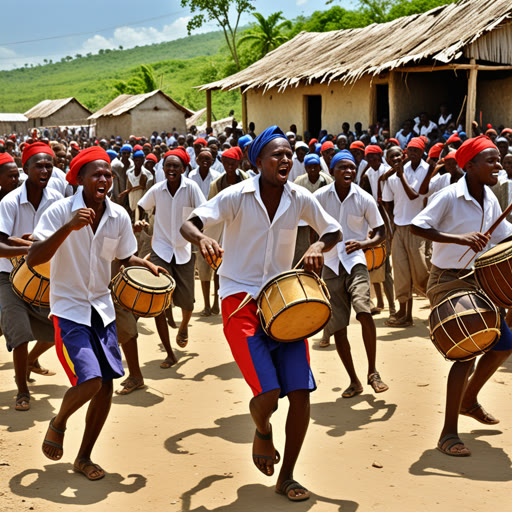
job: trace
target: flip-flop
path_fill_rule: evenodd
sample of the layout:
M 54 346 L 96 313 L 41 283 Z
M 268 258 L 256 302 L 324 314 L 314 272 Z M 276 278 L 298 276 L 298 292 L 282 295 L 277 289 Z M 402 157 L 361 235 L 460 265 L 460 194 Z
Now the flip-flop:
M 56 375 L 56 372 L 41 367 L 37 367 L 29 365 L 28 368 L 28 373 L 34 373 L 39 375 L 48 376 L 52 376 Z
M 62 458 L 63 452 L 63 445 L 46 439 L 46 435 L 44 441 L 43 439 L 43 444 L 42 446 L 44 455 L 51 460 L 59 460 Z M 58 449 L 62 451 L 62 453 L 56 458 L 52 458 L 48 456 L 44 450 L 44 448 L 45 444 Z M 60 430 L 53 426 L 53 422 L 55 419 L 55 417 L 50 420 L 48 430 L 51 430 L 61 435 L 64 435 L 66 429 L 62 430 Z
M 279 487 L 280 488 L 276 488 L 275 492 L 282 495 L 286 496 L 290 501 L 304 501 L 309 499 L 310 495 L 309 491 L 303 486 L 296 481 L 291 479 L 283 481 Z M 302 495 L 297 496 L 295 495 L 290 496 L 290 491 L 298 489 L 305 491 L 306 492 Z
M 440 439 L 436 448 L 438 450 L 442 453 L 450 456 L 459 457 L 466 457 L 471 455 L 471 453 L 458 436 L 454 434 L 449 434 Z M 452 448 L 457 445 L 462 445 L 468 451 L 463 453 L 457 452 L 454 453 L 449 451 Z M 443 446 L 449 441 L 453 441 L 446 446 Z
M 184 333 L 182 331 L 178 331 L 176 338 L 176 343 L 177 343 L 179 347 L 183 348 L 187 346 L 189 340 L 188 337 L 188 331 Z
M 389 388 L 382 380 L 379 373 L 377 372 L 370 374 L 368 377 L 368 384 L 372 386 L 373 390 L 377 393 L 380 393 L 388 390 Z M 382 385 L 382 387 L 378 387 L 378 383 Z
M 131 393 L 136 390 L 145 388 L 145 385 L 143 381 L 142 382 L 137 379 L 133 378 L 129 378 L 124 382 L 123 387 L 123 388 L 117 391 L 116 390 L 116 394 L 121 395 L 127 395 Z
M 167 359 L 160 363 L 160 368 L 163 369 L 167 369 L 172 367 L 178 361 L 171 362 Z
M 93 461 L 87 460 L 89 461 L 79 461 L 79 463 L 74 462 L 73 468 L 75 472 L 83 474 L 88 480 L 93 481 L 99 480 L 105 477 L 105 473 L 103 469 L 99 465 L 92 462 Z M 101 475 L 94 477 L 89 476 L 96 470 Z M 89 471 L 87 471 L 87 468 L 93 468 Z
M 273 466 L 279 463 L 281 459 L 281 457 L 277 449 L 276 450 L 274 446 L 275 456 L 252 454 L 254 465 L 266 476 L 272 476 L 273 472 Z M 265 467 L 267 468 L 271 467 L 272 471 L 270 474 L 262 470 L 256 463 L 256 459 L 263 459 L 272 461 L 274 465 L 270 466 L 266 465 Z M 272 429 L 269 434 L 261 434 L 256 428 L 255 435 L 260 439 L 266 441 L 272 441 L 273 438 L 272 433 Z
M 330 340 L 328 339 L 322 339 L 319 343 L 318 347 L 319 346 L 321 348 L 325 348 L 330 346 Z
M 30 398 L 31 398 L 29 393 L 19 393 L 16 397 L 15 406 L 15 410 L 20 411 L 28 411 L 30 408 Z
M 460 414 L 470 417 L 484 424 L 489 425 L 496 425 L 501 421 L 487 412 L 482 406 L 482 405 L 477 402 L 472 406 L 466 409 L 461 408 Z
M 351 385 L 342 393 L 342 398 L 351 398 L 362 393 L 363 391 L 362 387 L 360 390 L 359 390 L 355 388 L 355 387 Z
M 200 316 L 205 317 L 211 316 L 212 314 L 212 313 L 211 309 L 204 308 L 200 313 Z
M 390 318 L 384 322 L 384 325 L 390 327 L 405 327 L 414 326 L 413 322 L 404 318 L 396 319 L 392 319 Z

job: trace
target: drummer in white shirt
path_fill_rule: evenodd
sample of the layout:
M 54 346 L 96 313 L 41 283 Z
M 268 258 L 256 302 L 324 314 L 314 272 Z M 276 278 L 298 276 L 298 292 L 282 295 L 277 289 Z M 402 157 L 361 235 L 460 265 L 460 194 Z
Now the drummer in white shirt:
M 298 222 L 303 219 L 320 234 L 320 240 L 309 247 L 304 259 L 305 268 L 319 272 L 323 262 L 323 253 L 331 249 L 340 239 L 340 225 L 327 214 L 309 192 L 287 180 L 292 164 L 292 150 L 284 133 L 275 125 L 263 131 L 252 143 L 249 150 L 249 159 L 260 169 L 261 174 L 224 190 L 202 206 L 196 209 L 181 230 L 184 237 L 198 246 L 206 258 L 224 256 L 223 262 L 219 270 L 224 331 L 234 357 L 254 395 L 250 403 L 250 410 L 256 429 L 253 445 L 253 462 L 264 475 L 271 476 L 280 457 L 273 444 L 270 418 L 277 406 L 279 397 L 288 396 L 290 406 L 288 414 L 286 443 L 282 467 L 277 482 L 276 491 L 294 502 L 309 499 L 309 491 L 293 479 L 293 472 L 309 423 L 309 393 L 316 388 L 310 367 L 307 342 L 278 343 L 267 336 L 261 328 L 256 303 L 252 300 L 240 310 L 236 310 L 247 294 L 255 298 L 268 280 L 291 268 Z M 224 221 L 223 249 L 212 239 L 204 235 L 200 230 Z
M 370 278 L 363 249 L 379 245 L 385 238 L 385 227 L 376 202 L 371 195 L 353 183 L 356 173 L 355 160 L 349 150 L 342 150 L 335 155 L 331 162 L 331 171 L 335 181 L 314 194 L 327 213 L 337 220 L 342 227 L 344 241 L 339 243 L 325 255 L 325 264 L 322 276 L 330 292 L 333 314 L 326 328 L 328 336 L 334 335 L 337 351 L 350 377 L 350 385 L 342 394 L 342 398 L 349 398 L 361 393 L 363 388 L 355 370 L 347 334 L 347 327 L 350 321 L 351 305 L 355 312 L 357 320 L 361 323 L 363 340 L 368 360 L 368 369 L 367 382 L 377 394 L 389 388 L 381 379 L 376 367 L 376 328 L 371 314 L 370 291 Z M 369 228 L 373 231 L 372 238 L 367 238 Z
M 155 211 L 151 256 L 150 261 L 166 270 L 176 282 L 176 288 L 173 294 L 173 303 L 182 310 L 182 320 L 176 338 L 177 343 L 182 349 L 188 344 L 188 327 L 194 307 L 194 278 L 195 258 L 191 250 L 191 245 L 182 236 L 179 231 L 183 222 L 193 210 L 206 201 L 204 196 L 196 182 L 182 175 L 190 162 L 188 154 L 184 148 L 179 147 L 169 151 L 163 157 L 163 169 L 166 175 L 166 180 L 155 185 L 139 200 L 138 204 L 141 209 L 147 211 Z M 161 363 L 160 368 L 170 368 L 177 361 L 170 344 L 166 315 L 163 313 L 155 318 L 156 326 L 161 340 L 167 353 L 167 358 Z

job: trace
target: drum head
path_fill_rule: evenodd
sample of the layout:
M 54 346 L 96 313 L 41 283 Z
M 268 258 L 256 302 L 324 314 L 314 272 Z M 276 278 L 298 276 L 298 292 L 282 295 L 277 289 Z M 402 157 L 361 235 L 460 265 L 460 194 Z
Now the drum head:
M 492 259 L 498 256 L 505 258 L 511 255 L 512 251 L 512 241 L 510 241 L 501 243 L 490 249 L 480 256 L 479 256 L 475 262 L 476 267 L 478 262 L 485 262 L 490 259 Z
M 127 277 L 136 284 L 142 287 L 146 287 L 155 290 L 165 290 L 169 288 L 174 288 L 175 283 L 172 277 L 166 274 L 162 273 L 157 276 L 153 274 L 150 270 L 144 267 L 129 267 L 123 270 Z

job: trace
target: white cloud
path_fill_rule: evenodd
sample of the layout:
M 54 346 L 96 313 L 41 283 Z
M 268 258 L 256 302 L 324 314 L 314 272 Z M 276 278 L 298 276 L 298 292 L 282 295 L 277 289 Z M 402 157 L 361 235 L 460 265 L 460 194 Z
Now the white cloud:
M 297 0 L 296 3 L 297 6 L 303 5 L 307 3 L 308 0 Z
M 8 59 L 16 57 L 16 52 L 8 48 L 2 47 L 0 47 L 0 58 L 3 59 Z
M 191 19 L 188 16 L 179 18 L 172 23 L 163 27 L 159 30 L 153 27 L 121 27 L 116 29 L 112 37 L 108 38 L 98 35 L 93 36 L 83 43 L 81 50 L 82 54 L 90 52 L 94 53 L 101 49 L 113 49 L 118 47 L 129 48 L 159 43 L 187 36 L 187 22 Z

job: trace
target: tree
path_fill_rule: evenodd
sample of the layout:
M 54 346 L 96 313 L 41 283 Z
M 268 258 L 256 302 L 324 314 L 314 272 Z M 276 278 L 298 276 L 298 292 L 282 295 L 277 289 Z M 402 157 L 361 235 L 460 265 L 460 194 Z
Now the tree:
M 283 29 L 291 30 L 292 26 L 291 21 L 285 19 L 282 15 L 282 10 L 271 15 L 267 18 L 257 12 L 252 14 L 257 19 L 257 23 L 243 34 L 239 40 L 239 43 L 250 42 L 253 49 L 257 51 L 259 59 L 288 40 L 288 36 L 283 34 Z M 281 24 L 278 22 L 284 20 Z
M 151 68 L 146 65 L 141 65 L 138 70 L 138 73 L 133 75 L 128 81 L 120 80 L 113 83 L 112 86 L 116 95 L 121 94 L 142 94 L 151 92 L 157 89 L 158 87 Z
M 181 0 L 181 7 L 184 8 L 188 7 L 193 14 L 197 12 L 187 24 L 187 29 L 189 36 L 194 29 L 199 29 L 206 21 L 216 21 L 218 25 L 222 28 L 226 41 L 232 57 L 238 70 L 240 69 L 240 62 L 237 49 L 237 32 L 240 19 L 242 13 L 253 11 L 255 8 L 251 0 Z M 236 20 L 233 25 L 229 18 L 229 12 L 232 7 L 236 10 Z

